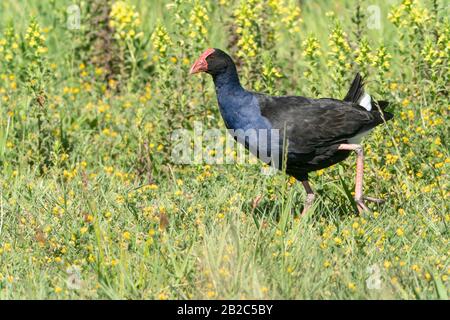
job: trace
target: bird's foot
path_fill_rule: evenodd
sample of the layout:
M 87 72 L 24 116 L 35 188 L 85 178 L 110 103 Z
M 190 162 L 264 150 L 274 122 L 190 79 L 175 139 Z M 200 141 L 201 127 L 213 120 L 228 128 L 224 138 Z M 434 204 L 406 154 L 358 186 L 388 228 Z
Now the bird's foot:
M 371 212 L 371 210 L 365 205 L 364 201 L 372 202 L 377 204 L 381 204 L 385 202 L 385 200 L 381 199 L 379 199 L 367 196 L 363 196 L 359 199 L 355 198 L 355 202 L 356 202 L 359 214 L 361 214 L 365 211 L 367 212 Z
M 303 217 L 309 210 L 312 206 L 314 202 L 315 196 L 313 193 L 309 193 L 311 194 L 307 194 L 306 200 L 304 205 L 304 209 L 302 211 L 301 216 Z
M 369 208 L 365 205 L 363 199 L 355 199 L 355 200 L 359 214 L 363 214 L 365 212 L 371 212 Z
M 367 196 L 363 196 L 363 199 L 367 201 L 375 203 L 380 204 L 384 203 L 385 201 L 384 199 L 380 199 Z
M 254 211 L 258 206 L 263 197 L 263 195 L 258 195 L 253 199 L 252 203 L 252 207 L 251 211 L 252 215 Z
M 304 217 L 309 209 L 310 208 L 308 208 L 305 206 L 301 213 L 300 217 Z

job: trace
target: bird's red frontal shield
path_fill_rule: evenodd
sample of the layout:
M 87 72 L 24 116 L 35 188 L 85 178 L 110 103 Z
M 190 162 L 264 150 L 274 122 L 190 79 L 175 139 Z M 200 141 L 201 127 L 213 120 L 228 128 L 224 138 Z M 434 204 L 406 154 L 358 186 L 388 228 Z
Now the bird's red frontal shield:
M 206 59 L 207 57 L 213 53 L 214 53 L 215 50 L 211 48 L 203 52 L 201 55 L 195 62 L 192 66 L 190 70 L 190 74 L 196 74 L 194 73 L 204 72 L 208 70 L 208 65 Z

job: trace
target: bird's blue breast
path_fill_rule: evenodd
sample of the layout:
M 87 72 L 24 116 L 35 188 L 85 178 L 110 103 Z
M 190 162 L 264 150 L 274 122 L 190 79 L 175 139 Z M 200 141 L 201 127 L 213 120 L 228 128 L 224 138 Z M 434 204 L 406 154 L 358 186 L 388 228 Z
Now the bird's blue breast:
M 272 127 L 269 121 L 261 115 L 261 111 L 256 97 L 251 93 L 244 90 L 240 91 L 234 90 L 223 90 L 226 88 L 222 88 L 221 92 L 217 92 L 217 95 L 220 112 L 225 123 L 228 129 L 238 130 L 239 129 L 245 130 L 250 129 L 265 129 L 270 130 Z
M 272 164 L 275 158 L 278 160 L 280 152 L 280 141 L 278 132 L 272 132 L 272 126 L 268 119 L 262 116 L 260 107 L 257 98 L 250 92 L 246 91 L 240 87 L 234 87 L 230 84 L 218 88 L 216 87 L 218 102 L 220 111 L 225 124 L 229 131 L 238 142 L 244 144 L 248 150 L 264 162 Z

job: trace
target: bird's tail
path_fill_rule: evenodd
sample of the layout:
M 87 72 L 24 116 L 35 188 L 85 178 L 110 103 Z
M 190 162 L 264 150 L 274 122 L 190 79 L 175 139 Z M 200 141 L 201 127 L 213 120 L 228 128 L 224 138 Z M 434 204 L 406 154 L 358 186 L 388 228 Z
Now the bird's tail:
M 344 101 L 355 103 L 359 103 L 363 98 L 364 94 L 364 84 L 363 79 L 359 72 L 355 75 L 355 77 L 351 85 L 349 90 L 344 99 Z
M 364 92 L 364 80 L 360 74 L 361 73 L 357 73 L 353 81 L 347 94 L 344 99 L 344 101 L 350 102 L 356 104 L 357 104 L 363 107 L 368 111 L 372 110 L 371 96 Z

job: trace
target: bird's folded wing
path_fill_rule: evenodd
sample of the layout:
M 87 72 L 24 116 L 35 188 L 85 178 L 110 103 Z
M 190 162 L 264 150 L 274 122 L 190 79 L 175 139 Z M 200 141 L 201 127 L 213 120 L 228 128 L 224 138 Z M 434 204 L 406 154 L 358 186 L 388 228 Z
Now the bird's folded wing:
M 258 101 L 260 105 L 262 115 L 268 119 L 274 129 L 279 129 L 283 138 L 285 133 L 288 140 L 288 144 L 289 152 L 298 153 L 310 153 L 319 148 L 347 142 L 346 140 L 362 132 L 369 130 L 378 124 L 373 115 L 362 107 L 351 103 L 333 99 L 310 99 L 296 96 L 272 97 L 262 95 L 258 95 Z

